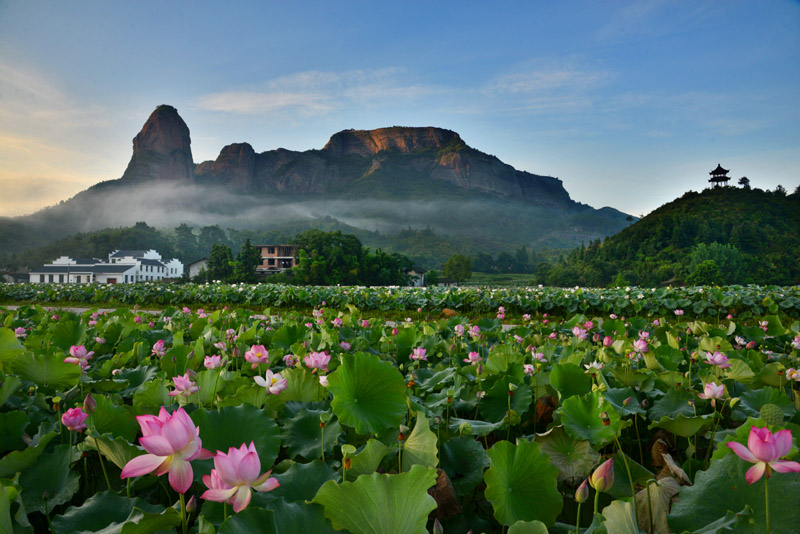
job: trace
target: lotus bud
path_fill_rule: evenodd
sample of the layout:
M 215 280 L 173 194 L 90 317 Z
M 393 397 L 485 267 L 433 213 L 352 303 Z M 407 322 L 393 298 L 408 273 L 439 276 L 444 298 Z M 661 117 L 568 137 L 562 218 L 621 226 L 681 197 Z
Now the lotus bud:
M 97 407 L 97 401 L 93 398 L 91 394 L 87 394 L 84 400 L 83 405 L 83 409 L 86 413 L 93 414 Z
M 186 504 L 186 512 L 189 514 L 193 513 L 196 509 L 197 508 L 197 504 L 195 496 L 193 495 Z
M 443 528 L 437 517 L 434 522 L 433 529 L 433 534 L 443 534 L 444 532 Z
M 623 406 L 627 407 L 631 402 L 632 401 L 632 397 L 627 397 L 623 402 Z
M 577 490 L 575 494 L 575 501 L 580 504 L 586 501 L 588 497 L 589 492 L 588 491 L 588 479 L 584 479 L 584 480 Z
M 612 486 L 614 481 L 613 458 L 610 458 L 596 469 L 589 478 L 589 483 L 596 491 L 601 492 L 607 491 Z

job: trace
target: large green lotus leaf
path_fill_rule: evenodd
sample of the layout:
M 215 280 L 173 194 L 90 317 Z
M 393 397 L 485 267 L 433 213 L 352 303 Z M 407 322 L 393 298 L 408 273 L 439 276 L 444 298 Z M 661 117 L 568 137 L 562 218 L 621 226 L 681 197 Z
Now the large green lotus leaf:
M 180 524 L 180 516 L 178 511 L 174 508 L 170 507 L 165 509 L 159 513 L 154 513 L 148 512 L 135 506 L 126 522 L 122 527 L 120 534 L 151 534 L 173 530 L 174 527 Z
M 509 528 L 508 534 L 548 534 L 548 530 L 546 525 L 539 521 L 529 521 L 531 522 L 518 521 Z
M 695 414 L 693 403 L 696 399 L 696 394 L 684 390 L 670 389 L 665 396 L 655 402 L 651 408 L 648 415 L 651 421 L 657 421 L 666 416 L 676 417 L 677 415 L 692 416 Z
M 0 461 L 0 478 L 11 478 L 17 473 L 28 469 L 34 465 L 52 439 L 59 435 L 56 431 L 43 434 L 28 447 L 19 451 L 13 451 L 5 455 Z
M 753 464 L 742 460 L 734 454 L 729 454 L 722 459 L 712 461 L 708 470 L 697 472 L 693 486 L 686 486 L 681 489 L 678 502 L 674 505 L 668 519 L 669 526 L 673 532 L 692 531 L 708 525 L 725 517 L 729 511 L 736 512 L 743 511 L 747 505 L 753 508 L 753 514 L 748 521 L 741 521 L 736 530 L 737 534 L 762 534 L 765 530 L 764 486 L 765 476 L 750 486 L 745 479 L 745 473 Z M 769 481 L 771 532 L 797 532 L 797 516 L 789 511 L 800 511 L 800 476 L 793 473 L 775 473 Z
M 293 458 L 300 456 L 309 460 L 321 457 L 323 445 L 326 453 L 330 453 L 342 432 L 341 426 L 335 418 L 328 421 L 324 429 L 324 434 L 320 426 L 320 416 L 330 413 L 322 410 L 309 410 L 304 408 L 285 423 L 281 435 L 282 440 L 288 449 L 289 456 Z
M 5 328 L 0 328 L 0 367 L 5 364 L 10 362 L 25 351 L 24 347 L 12 330 Z
M 12 506 L 15 502 L 19 503 L 18 511 L 15 515 L 17 520 L 25 523 L 25 531 L 17 526 L 17 532 L 30 532 L 30 525 L 24 512 L 24 506 L 20 499 L 18 486 L 12 483 L 7 485 L 0 485 L 0 532 L 10 534 L 15 532 L 14 520 L 12 518 Z
M 374 473 L 377 469 L 385 455 L 391 450 L 384 443 L 376 439 L 370 439 L 360 452 L 351 457 L 351 466 L 347 473 L 347 480 L 352 480 L 361 475 L 366 475 Z
M 123 523 L 128 520 L 135 507 L 153 513 L 159 513 L 164 507 L 150 504 L 139 498 L 123 498 L 110 490 L 95 494 L 88 499 L 79 507 L 71 506 L 63 514 L 52 519 L 53 534 L 98 533 L 109 534 L 119 532 L 122 528 Z
M 463 497 L 471 494 L 474 489 L 483 479 L 484 471 L 489 465 L 489 457 L 481 444 L 472 437 L 462 436 L 448 440 L 442 448 L 441 468 L 445 470 L 458 496 Z
M 25 429 L 29 422 L 28 416 L 22 411 L 15 411 L 11 412 L 0 413 L 0 454 L 4 453 L 11 450 L 21 449 L 26 446 L 23 436 Z
M 746 384 L 749 384 L 755 376 L 755 374 L 745 361 L 736 358 L 732 358 L 729 360 L 730 366 L 725 372 L 726 378 L 732 380 Z
M 333 395 L 332 408 L 341 423 L 355 428 L 358 433 L 377 433 L 385 429 L 399 426 L 407 409 L 405 380 L 402 375 L 392 363 L 383 361 L 376 355 L 359 353 L 343 355 L 342 363 L 335 372 L 328 375 L 329 385 L 328 389 Z
M 168 396 L 169 391 L 167 385 L 172 383 L 164 378 L 156 378 L 141 385 L 133 396 L 133 405 L 142 412 L 154 414 L 159 411 L 161 406 L 170 406 L 172 403 L 172 398 Z
M 575 439 L 587 440 L 595 447 L 599 447 L 613 440 L 615 434 L 620 431 L 620 416 L 610 403 L 602 397 L 601 392 L 593 392 L 587 395 L 567 398 L 557 412 L 561 416 L 561 421 L 567 433 Z M 607 421 L 603 420 L 602 415 L 607 416 Z
M 592 388 L 592 381 L 591 376 L 578 366 L 570 363 L 561 363 L 553 366 L 550 375 L 550 384 L 559 393 L 561 400 L 574 395 L 583 395 L 589 393 Z
M 66 320 L 62 320 L 53 329 L 50 338 L 53 345 L 66 351 L 68 351 L 72 345 L 80 345 L 85 336 L 86 326 L 81 322 L 77 322 Z
M 618 412 L 623 417 L 635 414 L 640 414 L 644 415 L 644 410 L 642 410 L 639 402 L 632 388 L 627 387 L 623 388 L 614 388 L 608 389 L 605 393 L 605 398 Z
M 688 417 L 679 413 L 676 417 L 664 416 L 661 419 L 650 424 L 648 428 L 661 428 L 679 436 L 687 438 L 694 435 L 703 429 L 712 425 L 714 421 L 714 414 L 710 414 Z
M 414 428 L 403 445 L 402 460 L 402 471 L 409 471 L 413 465 L 421 465 L 424 467 L 436 467 L 438 464 L 438 459 L 437 436 L 429 429 L 429 424 L 424 414 L 419 412 Z
M 493 504 L 494 516 L 501 524 L 509 526 L 519 521 L 539 520 L 548 525 L 552 525 L 563 507 L 563 498 L 557 488 L 558 469 L 550 463 L 548 456 L 539 450 L 538 444 L 521 438 L 515 446 L 507 441 L 499 441 L 488 452 L 490 466 L 483 476 L 486 482 L 485 497 Z
M 128 406 L 119 406 L 112 404 L 105 396 L 94 396 L 97 406 L 90 418 L 89 424 L 94 426 L 99 434 L 109 433 L 115 436 L 121 437 L 131 442 L 135 439 L 136 435 L 140 428 L 136 420 L 134 415 L 130 410 Z
M 328 481 L 322 486 L 312 502 L 320 504 L 324 507 L 324 513 L 336 529 L 345 529 L 354 534 L 427 534 L 426 524 L 429 513 L 436 508 L 436 501 L 426 491 L 436 482 L 436 470 L 416 465 L 407 473 L 389 475 L 376 473 L 359 477 L 356 481 L 339 483 Z
M 22 494 L 23 502 L 28 513 L 49 510 L 58 505 L 68 502 L 78 489 L 80 480 L 78 473 L 70 470 L 70 448 L 69 444 L 57 445 L 53 452 L 42 455 L 33 466 L 21 473 L 19 483 L 22 488 Z
M 239 447 L 243 444 L 249 445 L 253 441 L 261 463 L 262 472 L 270 468 L 274 463 L 281 446 L 280 431 L 274 420 L 265 412 L 249 404 L 244 404 L 237 407 L 225 407 L 218 410 L 210 410 L 198 409 L 191 414 L 191 418 L 199 428 L 203 447 L 213 452 L 219 450 L 227 453 L 230 447 Z
M 459 429 L 462 424 L 468 424 L 471 429 L 471 435 L 480 436 L 485 436 L 497 429 L 502 427 L 503 423 L 502 420 L 492 423 L 480 420 L 470 420 L 455 418 L 451 418 L 449 422 L 449 429 L 455 433 L 459 433 Z
M 599 528 L 594 531 L 598 534 L 640 534 L 640 531 L 634 519 L 633 506 L 631 502 L 616 500 L 602 510 L 602 514 L 605 520 Z
M 487 392 L 485 397 L 480 401 L 479 409 L 487 421 L 496 422 L 503 421 L 508 411 L 508 403 L 510 397 L 511 403 L 511 409 L 515 411 L 520 416 L 526 412 L 531 405 L 532 397 L 532 392 L 530 387 L 509 376 L 502 376 L 497 379 L 495 383 Z M 518 387 L 509 398 L 509 384 L 513 384 Z
M 283 401 L 315 402 L 327 397 L 327 392 L 325 388 L 320 386 L 318 376 L 303 369 L 296 368 L 281 370 L 281 376 L 287 380 L 287 387 L 279 396 Z
M 106 434 L 98 437 L 86 436 L 78 446 L 80 451 L 95 450 L 104 456 L 115 465 L 121 469 L 132 459 L 145 453 L 141 449 L 133 445 L 122 437 L 114 437 L 110 434 Z
M 280 498 L 268 502 L 265 507 L 274 512 L 275 534 L 331 534 L 339 532 L 333 529 L 330 523 L 324 516 L 323 507 L 317 504 L 301 501 L 289 503 Z M 250 506 L 254 507 L 259 503 L 255 497 Z M 253 534 L 263 532 L 263 530 L 256 530 Z M 256 492 L 255 496 L 267 495 Z
M 18 356 L 11 365 L 12 371 L 21 378 L 32 382 L 47 392 L 62 391 L 78 384 L 81 374 L 81 369 L 79 365 L 63 362 L 64 356 L 45 354 L 35 354 L 31 351 Z
M 740 396 L 740 402 L 736 404 L 732 414 L 733 419 L 743 420 L 749 417 L 759 418 L 761 407 L 766 404 L 774 404 L 780 407 L 787 417 L 793 416 L 795 411 L 792 403 L 784 392 L 776 388 L 770 387 L 766 387 L 761 389 L 749 389 L 743 392 Z
M 229 517 L 218 530 L 218 534 L 278 534 L 276 529 L 275 512 L 260 508 L 250 507 L 242 511 Z
M 539 444 L 541 451 L 549 457 L 551 463 L 559 469 L 559 481 L 570 479 L 586 477 L 597 463 L 600 457 L 587 440 L 577 440 L 568 435 L 562 426 L 554 427 L 546 433 L 535 437 L 535 441 Z
M 283 499 L 287 502 L 291 502 L 311 500 L 323 484 L 329 480 L 337 479 L 337 474 L 326 464 L 317 459 L 307 464 L 295 463 L 284 472 L 274 476 L 281 485 L 271 492 L 264 494 Z
M 0 385 L 0 406 L 2 406 L 9 398 L 12 395 L 19 389 L 23 382 L 17 376 L 11 375 L 5 376 L 0 373 L 0 381 L 2 381 L 2 385 Z
M 720 534 L 734 532 L 738 532 L 737 525 L 744 521 L 749 521 L 752 515 L 752 507 L 746 506 L 743 510 L 737 513 L 729 511 L 726 516 L 697 530 L 688 531 L 684 531 L 680 534 Z M 669 532 L 667 529 L 663 532 Z
M 718 431 L 716 435 L 716 448 L 711 456 L 712 460 L 720 459 L 730 454 L 734 454 L 732 450 L 724 444 L 730 441 L 736 441 L 747 447 L 750 430 L 754 426 L 760 428 L 768 427 L 773 432 L 781 428 L 768 425 L 762 418 L 752 418 L 752 416 L 734 430 L 727 430 L 720 432 Z

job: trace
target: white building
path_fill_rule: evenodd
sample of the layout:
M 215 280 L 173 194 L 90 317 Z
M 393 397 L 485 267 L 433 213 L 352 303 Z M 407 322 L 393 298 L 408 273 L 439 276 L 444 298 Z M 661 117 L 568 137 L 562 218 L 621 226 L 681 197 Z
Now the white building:
M 207 269 L 207 258 L 203 258 L 187 265 L 190 280 L 196 277 L 203 271 Z
M 139 250 L 116 250 L 110 254 L 107 261 L 95 258 L 75 258 L 63 256 L 49 264 L 30 271 L 30 283 L 87 283 L 94 282 L 111 284 L 126 283 L 134 283 L 142 281 L 156 281 L 179 278 L 183 273 L 183 265 L 178 259 L 163 260 L 160 254 L 151 249 L 147 251 Z

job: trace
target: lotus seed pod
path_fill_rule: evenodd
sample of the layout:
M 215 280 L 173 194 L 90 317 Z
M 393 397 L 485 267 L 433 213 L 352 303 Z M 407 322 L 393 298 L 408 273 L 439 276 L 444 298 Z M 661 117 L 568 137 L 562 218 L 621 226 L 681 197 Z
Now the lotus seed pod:
M 778 425 L 782 423 L 784 416 L 782 409 L 778 406 L 774 404 L 769 403 L 763 405 L 760 411 L 760 417 L 769 425 Z

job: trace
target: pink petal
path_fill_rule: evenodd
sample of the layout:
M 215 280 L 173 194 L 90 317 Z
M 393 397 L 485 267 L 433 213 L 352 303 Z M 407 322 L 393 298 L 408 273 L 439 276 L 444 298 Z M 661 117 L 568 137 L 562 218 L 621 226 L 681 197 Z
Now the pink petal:
M 251 484 L 256 478 L 258 478 L 261 466 L 260 461 L 256 453 L 248 452 L 242 459 L 238 465 L 237 469 L 240 480 Z
M 229 489 L 210 489 L 205 491 L 201 496 L 202 499 L 207 500 L 218 502 L 226 502 L 230 500 L 236 492 L 236 488 L 231 488 Z
M 220 479 L 230 485 L 235 485 L 238 481 L 238 475 L 236 467 L 233 461 L 228 456 L 223 453 L 218 453 L 214 459 L 215 468 Z
M 745 477 L 748 484 L 752 484 L 759 480 L 763 475 L 765 471 L 766 467 L 766 463 L 762 462 L 758 462 L 749 469 L 747 471 Z
M 169 482 L 172 488 L 177 492 L 181 494 L 186 493 L 192 484 L 193 480 L 193 471 L 190 463 L 181 458 L 175 457 L 169 471 Z
M 792 435 L 789 429 L 779 431 L 774 434 L 775 439 L 776 453 L 777 459 L 786 455 L 791 451 L 792 443 Z
M 147 452 L 155 455 L 164 457 L 173 454 L 175 451 L 169 441 L 164 436 L 158 435 L 151 435 L 147 436 L 144 436 L 138 440 L 140 444 Z
M 749 462 L 754 463 L 758 462 L 757 458 L 752 454 L 750 450 L 743 445 L 737 442 L 733 441 L 728 441 L 725 445 L 731 449 L 742 459 Z
M 777 459 L 774 437 L 767 427 L 762 428 L 752 427 L 748 439 L 748 447 L 754 456 L 759 460 L 769 462 Z
M 796 472 L 800 473 L 800 463 L 793 461 L 774 461 L 769 464 L 774 470 L 781 473 Z M 786 430 L 788 432 L 790 431 Z
M 258 485 L 254 485 L 252 488 L 260 492 L 266 492 L 271 491 L 275 489 L 281 485 L 276 478 L 271 477 L 262 483 Z
M 247 507 L 251 499 L 251 490 L 249 486 L 244 485 L 238 487 L 233 503 L 234 512 L 238 513 Z
M 181 422 L 179 419 L 173 418 L 162 426 L 162 434 L 169 442 L 173 446 L 173 450 L 178 451 L 184 448 L 193 436 Z
M 267 387 L 267 383 L 266 381 L 263 377 L 259 376 L 254 376 L 254 380 L 256 384 L 262 387 Z
M 141 476 L 150 473 L 156 469 L 165 461 L 164 457 L 158 456 L 151 454 L 145 454 L 132 459 L 124 467 L 119 478 L 125 478 Z
M 215 457 L 214 453 L 206 449 L 202 448 L 200 448 L 197 455 L 195 459 L 205 460 L 206 459 L 210 459 Z M 199 439 L 195 441 L 200 441 Z

